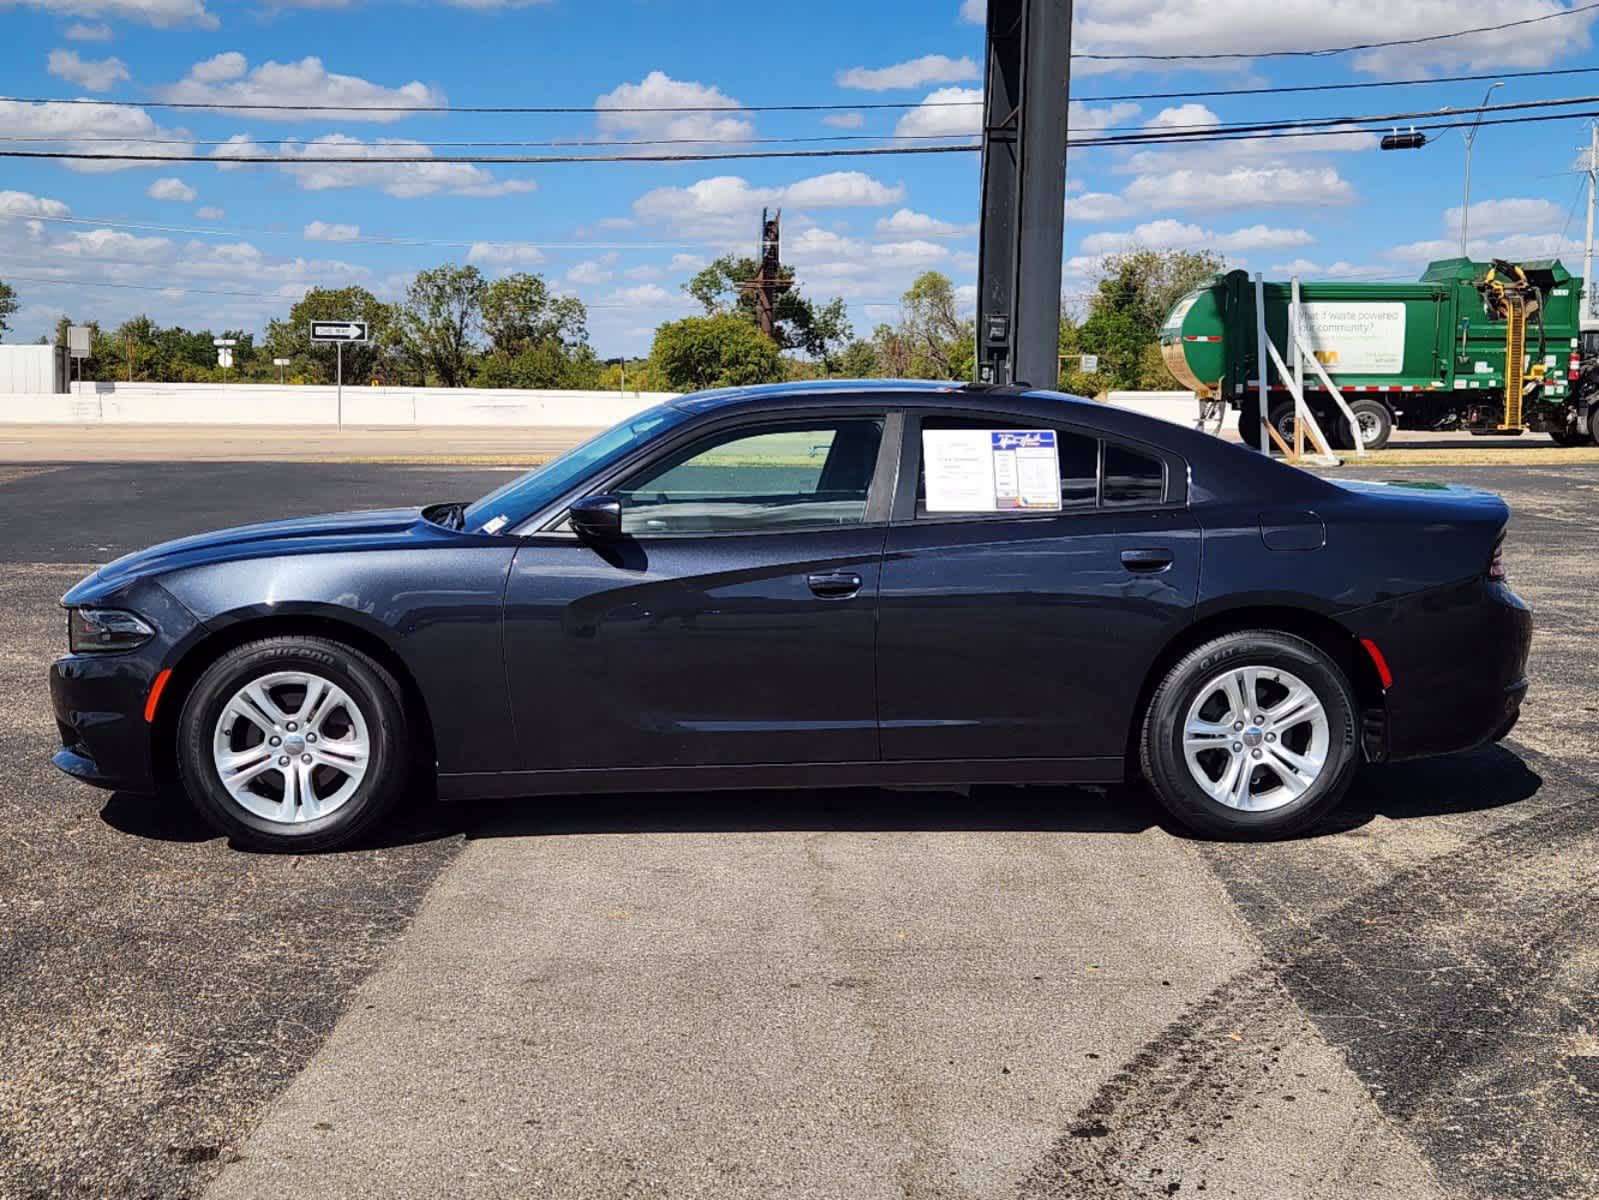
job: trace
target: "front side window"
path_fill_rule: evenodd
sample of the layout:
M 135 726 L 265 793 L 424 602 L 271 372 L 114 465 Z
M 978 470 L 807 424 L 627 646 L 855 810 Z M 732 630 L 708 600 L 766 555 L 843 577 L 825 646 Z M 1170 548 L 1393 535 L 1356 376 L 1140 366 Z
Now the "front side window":
M 636 536 L 777 531 L 803 527 L 862 524 L 883 432 L 884 418 L 874 416 L 785 422 L 740 427 L 712 435 L 648 467 L 615 490 L 622 500 L 622 531 Z

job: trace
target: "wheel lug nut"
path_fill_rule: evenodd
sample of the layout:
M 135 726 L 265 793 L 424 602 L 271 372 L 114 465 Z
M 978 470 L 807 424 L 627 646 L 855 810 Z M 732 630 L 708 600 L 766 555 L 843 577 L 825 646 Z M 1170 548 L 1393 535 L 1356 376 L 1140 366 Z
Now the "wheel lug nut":
M 286 729 L 290 732 L 295 732 L 297 729 L 297 723 L 291 721 L 287 723 Z
M 1276 737 L 1275 733 L 1267 733 L 1264 739 L 1268 742 L 1276 742 Z
M 1238 753 L 1242 751 L 1243 747 L 1241 743 L 1237 743 L 1235 742 L 1232 747 L 1234 753 Z
M 1263 715 L 1257 713 L 1254 718 L 1254 723 L 1257 725 L 1263 724 L 1265 719 Z M 291 724 L 289 728 L 292 730 L 295 727 Z
M 313 733 L 308 733 L 306 737 L 307 743 L 315 743 L 317 740 L 317 736 Z
M 1252 751 L 1252 757 L 1256 759 L 1261 758 L 1263 753 L 1262 750 L 1257 748 Z
M 269 744 L 274 747 L 281 745 L 282 738 L 274 735 L 269 740 Z
M 1242 731 L 1244 727 L 1244 723 L 1241 721 L 1237 721 L 1239 722 L 1235 722 L 1233 727 L 1235 731 Z
M 310 764 L 312 760 L 312 756 L 309 754 L 304 754 L 301 759 L 302 763 Z
M 278 762 L 280 766 L 287 766 L 290 762 L 290 758 L 286 755 L 279 758 Z

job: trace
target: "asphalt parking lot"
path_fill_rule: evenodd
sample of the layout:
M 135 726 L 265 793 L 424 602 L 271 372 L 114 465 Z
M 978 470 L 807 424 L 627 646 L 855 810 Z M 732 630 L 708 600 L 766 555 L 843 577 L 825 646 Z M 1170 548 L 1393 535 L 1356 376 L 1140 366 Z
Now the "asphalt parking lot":
M 1204 844 L 1167 832 L 1142 790 L 978 789 L 971 795 L 868 792 L 683 795 L 413 809 L 378 844 L 343 853 L 287 859 L 233 852 L 174 802 L 97 793 L 56 775 L 44 667 L 65 640 L 56 598 L 94 564 L 165 537 L 255 518 L 470 497 L 503 482 L 504 471 L 444 465 L 34 462 L 0 469 L 0 746 L 9 768 L 0 782 L 0 1196 L 908 1196 L 1573 1197 L 1599 1191 L 1599 665 L 1593 611 L 1599 468 L 1544 466 L 1387 470 L 1382 475 L 1446 477 L 1503 493 L 1516 511 L 1507 554 L 1512 581 L 1537 611 L 1531 697 L 1510 742 L 1463 756 L 1367 771 L 1332 828 L 1295 842 L 1258 846 Z

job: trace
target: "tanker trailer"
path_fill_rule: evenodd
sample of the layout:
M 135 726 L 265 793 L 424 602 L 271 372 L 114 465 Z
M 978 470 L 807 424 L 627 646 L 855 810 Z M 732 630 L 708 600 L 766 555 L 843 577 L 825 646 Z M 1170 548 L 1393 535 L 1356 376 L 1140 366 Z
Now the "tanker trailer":
M 1578 340 L 1581 285 L 1559 262 L 1485 263 L 1453 258 L 1431 263 L 1417 283 L 1305 282 L 1299 290 L 1307 344 L 1344 397 L 1360 426 L 1365 445 L 1380 449 L 1394 427 L 1417 430 L 1465 429 L 1482 434 L 1518 434 L 1526 429 L 1549 432 L 1559 445 L 1588 441 L 1599 418 L 1599 386 L 1581 383 L 1583 359 Z M 1225 274 L 1178 300 L 1160 333 L 1162 355 L 1171 374 L 1201 397 L 1221 398 L 1240 411 L 1240 429 L 1259 430 L 1255 285 L 1244 270 Z M 1336 448 L 1353 448 L 1349 425 L 1312 368 L 1305 369 L 1306 402 Z M 1288 282 L 1263 284 L 1266 332 L 1286 361 L 1292 286 Z M 1293 440 L 1293 400 L 1274 372 L 1268 393 L 1271 420 L 1286 440 Z

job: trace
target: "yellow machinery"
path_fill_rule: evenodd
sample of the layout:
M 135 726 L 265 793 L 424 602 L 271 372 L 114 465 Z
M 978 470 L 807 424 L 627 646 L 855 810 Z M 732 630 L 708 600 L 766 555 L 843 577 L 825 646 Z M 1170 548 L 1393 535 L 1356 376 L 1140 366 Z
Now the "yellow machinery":
M 1495 259 L 1483 279 L 1477 285 L 1482 295 L 1485 311 L 1491 320 L 1504 321 L 1506 329 L 1503 415 L 1496 432 L 1515 434 L 1524 433 L 1523 400 L 1528 387 L 1542 381 L 1547 366 L 1541 359 L 1529 368 L 1526 351 L 1527 322 L 1536 316 L 1542 326 L 1540 290 L 1532 284 L 1518 265 Z

